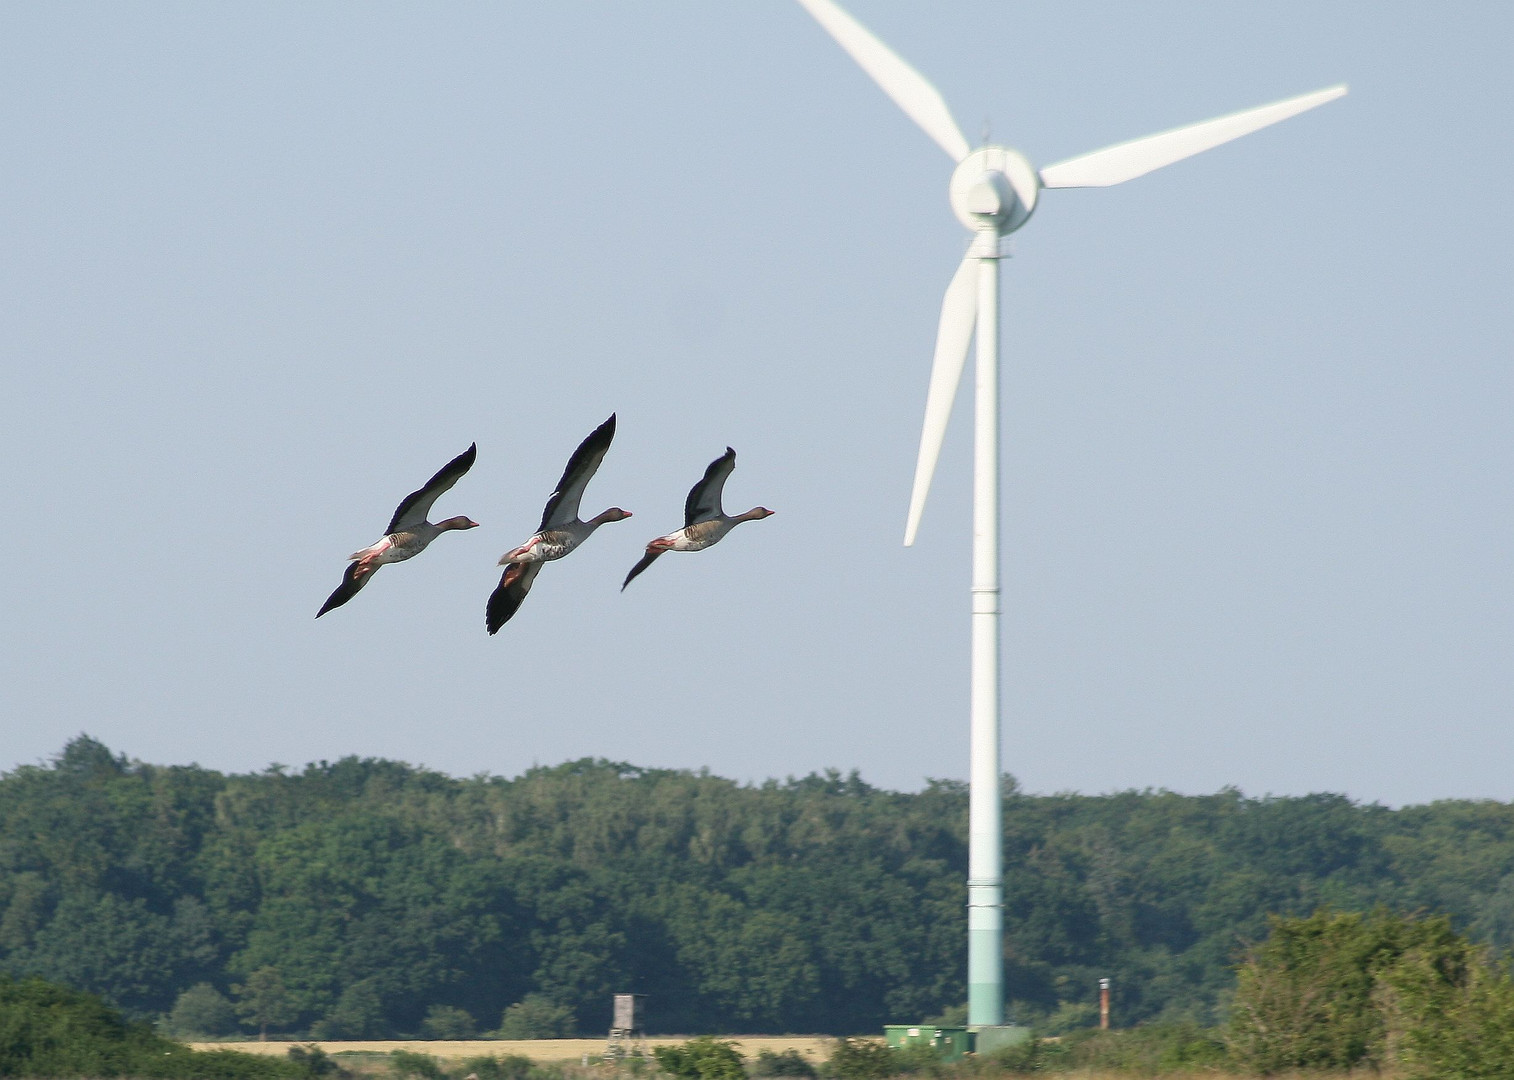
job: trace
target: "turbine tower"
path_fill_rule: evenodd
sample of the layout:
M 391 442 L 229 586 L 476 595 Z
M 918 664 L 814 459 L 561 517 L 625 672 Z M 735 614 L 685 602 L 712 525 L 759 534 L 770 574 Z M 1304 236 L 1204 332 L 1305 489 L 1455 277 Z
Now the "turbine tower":
M 993 144 L 972 149 L 936 87 L 831 0 L 798 1 L 901 109 L 957 163 L 948 187 L 952 209 L 974 239 L 946 290 L 939 323 L 904 542 L 909 547 L 914 541 L 975 327 L 976 366 L 971 603 L 970 783 L 968 909 L 969 1025 L 980 1027 L 1004 1024 L 1003 975 L 1002 830 L 999 767 L 999 398 L 998 263 L 1003 239 L 1028 221 L 1044 188 L 1111 187 L 1314 108 L 1347 93 L 1341 85 L 1107 147 L 1036 170 L 1019 151 Z

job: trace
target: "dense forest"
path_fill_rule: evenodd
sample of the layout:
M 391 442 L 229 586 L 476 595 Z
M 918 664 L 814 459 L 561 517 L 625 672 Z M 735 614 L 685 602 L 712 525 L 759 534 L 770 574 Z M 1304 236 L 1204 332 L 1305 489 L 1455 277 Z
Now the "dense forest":
M 645 992 L 653 1032 L 860 1032 L 941 1013 L 965 1000 L 966 785 L 938 780 L 916 794 L 880 790 L 837 772 L 747 786 L 706 774 L 588 760 L 502 777 L 458 779 L 394 762 L 354 758 L 246 775 L 138 763 L 80 736 L 50 763 L 0 775 L 0 973 L 37 976 L 100 994 L 136 1017 L 162 1018 L 188 999 L 233 1025 L 336 1038 L 420 1033 L 444 1019 L 457 1032 L 500 1028 L 502 1017 L 605 1031 L 611 992 Z M 1118 1023 L 1161 1017 L 1214 1024 L 1227 1003 L 1240 948 L 1267 935 L 1267 914 L 1372 908 L 1443 913 L 1474 939 L 1505 947 L 1514 941 L 1514 806 L 1493 802 L 1450 802 L 1393 810 L 1332 795 L 1249 799 L 1233 789 L 1198 798 L 1162 792 L 1029 796 L 1006 777 L 1006 965 L 1012 1016 L 1026 1022 L 1087 1009 L 1101 975 L 1115 979 Z

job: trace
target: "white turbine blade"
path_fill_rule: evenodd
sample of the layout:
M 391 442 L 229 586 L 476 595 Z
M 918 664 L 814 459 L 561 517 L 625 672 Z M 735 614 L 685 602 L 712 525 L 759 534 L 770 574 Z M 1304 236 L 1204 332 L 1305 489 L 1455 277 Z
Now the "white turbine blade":
M 947 288 L 942 308 L 927 398 L 925 415 L 904 541 L 905 547 L 913 545 L 938 459 L 972 338 L 976 317 L 978 260 L 970 254 L 963 259 Z
M 801 4 L 904 112 L 913 120 L 957 162 L 969 154 L 969 145 L 937 89 L 918 72 L 831 0 L 798 0 Z
M 1341 97 L 1348 92 L 1345 84 L 1325 89 L 1111 146 L 1054 164 L 1040 171 L 1041 182 L 1045 188 L 1102 187 L 1120 183 L 1220 145 Z

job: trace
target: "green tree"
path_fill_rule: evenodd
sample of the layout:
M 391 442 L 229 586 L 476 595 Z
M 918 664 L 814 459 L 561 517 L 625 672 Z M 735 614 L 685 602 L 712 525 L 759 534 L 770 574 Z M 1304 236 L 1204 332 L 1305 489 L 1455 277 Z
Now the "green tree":
M 511 1005 L 504 1010 L 497 1036 L 502 1039 L 512 1040 L 550 1039 L 571 1037 L 576 1031 L 576 1024 L 572 1010 L 540 994 L 529 994 L 524 999 Z
M 386 1026 L 384 1004 L 378 979 L 371 978 L 358 981 L 344 988 L 335 1005 L 312 1027 L 312 1034 L 319 1039 L 353 1039 L 376 1038 L 383 1034 Z
M 1507 966 L 1496 963 L 1482 951 L 1471 947 L 1437 949 L 1420 947 L 1410 950 L 1383 974 L 1376 1001 L 1384 1012 L 1390 1056 L 1414 1080 L 1492 1080 L 1509 1076 L 1514 1057 L 1514 983 Z
M 1392 970 L 1412 953 L 1437 970 L 1463 970 L 1472 947 L 1451 930 L 1449 919 L 1442 917 L 1423 919 L 1395 915 L 1380 909 L 1369 914 L 1320 911 L 1306 918 L 1273 918 L 1269 939 L 1253 949 L 1241 966 L 1228 1036 L 1230 1049 L 1241 1064 L 1264 1073 L 1300 1068 L 1346 1069 L 1362 1064 L 1381 1065 L 1388 1058 L 1387 1027 L 1379 998 Z
M 164 1080 L 298 1080 L 309 1075 L 285 1061 L 222 1050 L 202 1053 L 153 1033 L 145 1022 L 129 1022 L 98 997 L 32 979 L 17 982 L 0 975 L 0 1077 L 137 1077 Z
M 213 1038 L 233 1033 L 237 1028 L 237 1015 L 232 1003 L 209 983 L 199 983 L 179 995 L 169 1015 L 168 1026 L 173 1034 L 182 1037 L 196 1036 Z
M 720 892 L 685 886 L 675 892 L 665 914 L 677 951 L 677 961 L 693 976 L 698 994 L 713 1001 L 723 1013 L 744 1026 L 766 1029 L 801 1025 L 819 990 L 819 973 L 804 927 L 796 917 L 785 912 L 755 909 Z
M 471 866 L 457 848 L 398 814 L 349 811 L 276 832 L 256 845 L 254 860 L 260 902 L 251 919 L 244 946 L 232 960 L 243 971 L 271 965 L 280 971 L 299 1014 L 320 1016 L 327 1030 L 373 1037 L 400 1026 L 414 1031 L 427 1007 L 442 995 L 464 999 L 477 974 L 480 985 L 490 985 L 489 969 L 510 965 L 497 945 L 502 935 L 501 894 L 510 895 L 496 870 Z
M 423 1033 L 430 1039 L 443 1040 L 464 1040 L 473 1038 L 476 1032 L 476 1024 L 473 1017 L 465 1010 L 454 1006 L 437 1004 L 429 1008 L 421 1025 Z
M 1505 874 L 1492 892 L 1479 898 L 1474 919 L 1469 927 L 1469 936 L 1505 950 L 1514 945 L 1514 874 Z
M 258 1029 L 260 1040 L 266 1041 L 269 1027 L 280 1028 L 294 1022 L 298 1015 L 292 999 L 278 970 L 266 965 L 251 972 L 244 983 L 232 987 L 238 998 L 236 1012 L 247 1022 Z

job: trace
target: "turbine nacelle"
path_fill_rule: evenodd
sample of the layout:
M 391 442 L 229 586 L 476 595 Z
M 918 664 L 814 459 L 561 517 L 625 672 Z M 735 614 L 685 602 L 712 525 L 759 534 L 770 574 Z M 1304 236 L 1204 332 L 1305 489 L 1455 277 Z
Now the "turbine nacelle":
M 950 201 L 955 215 L 964 226 L 975 232 L 990 230 L 1001 236 L 1009 234 L 1024 225 L 1035 209 L 1040 189 L 1040 182 L 1036 172 L 1024 156 L 1014 150 L 997 146 L 985 146 L 969 153 L 957 166 L 950 181 Z

